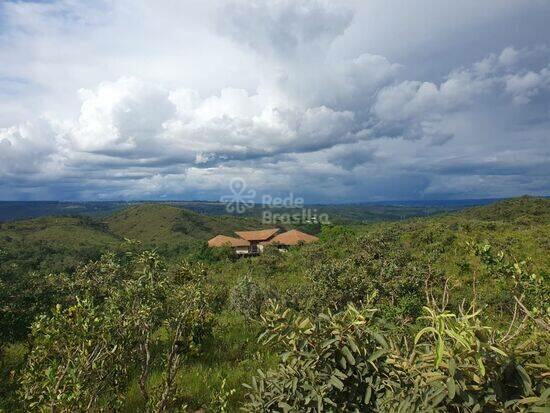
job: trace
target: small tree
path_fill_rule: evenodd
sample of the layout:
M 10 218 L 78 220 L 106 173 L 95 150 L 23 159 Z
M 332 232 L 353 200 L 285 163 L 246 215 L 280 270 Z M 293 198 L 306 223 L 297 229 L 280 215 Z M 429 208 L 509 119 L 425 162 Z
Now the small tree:
M 264 290 L 248 276 L 243 276 L 230 291 L 229 300 L 230 307 L 244 316 L 248 318 L 258 318 L 266 300 L 266 294 Z
M 75 304 L 66 309 L 58 305 L 51 316 L 42 316 L 33 324 L 31 340 L 32 347 L 21 378 L 21 395 L 29 410 L 60 412 L 94 411 L 116 409 L 123 399 L 124 390 L 128 383 L 126 371 L 139 371 L 138 384 L 149 412 L 163 412 L 171 408 L 176 398 L 175 378 L 187 354 L 195 352 L 211 329 L 213 319 L 205 282 L 206 272 L 202 269 L 190 266 L 183 266 L 173 274 L 168 274 L 163 261 L 155 251 L 146 251 L 136 255 L 124 256 L 122 264 L 113 256 L 109 256 L 108 262 L 89 264 L 69 285 L 89 296 L 83 299 L 77 298 Z M 152 387 L 149 380 L 153 363 L 161 367 L 162 381 L 158 386 Z M 102 283 L 96 272 L 104 275 L 112 284 Z M 95 293 L 90 284 L 95 278 L 100 285 Z M 159 340 L 160 329 L 166 330 L 167 340 Z
M 124 374 L 126 370 L 125 355 L 118 329 L 119 315 L 94 306 L 90 300 L 77 300 L 75 305 L 64 309 L 58 305 L 51 316 L 40 316 L 32 326 L 31 339 L 34 344 L 21 378 L 21 395 L 29 411 L 73 412 L 116 407 L 120 401 L 119 392 L 124 382 Z

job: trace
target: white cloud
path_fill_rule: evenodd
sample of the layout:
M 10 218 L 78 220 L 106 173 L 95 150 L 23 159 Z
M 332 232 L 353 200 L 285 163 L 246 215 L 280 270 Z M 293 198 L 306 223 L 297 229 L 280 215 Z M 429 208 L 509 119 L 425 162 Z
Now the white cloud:
M 548 66 L 537 73 L 537 72 L 530 71 L 524 74 L 517 74 L 506 76 L 506 91 L 512 95 L 514 100 L 518 104 L 526 104 L 530 102 L 530 100 L 542 91 L 550 89 L 550 66 Z
M 59 147 L 63 139 L 55 129 L 55 125 L 45 119 L 40 120 L 2 129 L 0 129 L 0 176 L 13 177 L 40 174 L 38 173 L 51 174 L 52 170 L 56 168 L 55 164 L 59 159 Z
M 147 149 L 154 154 L 158 145 L 154 141 L 163 130 L 163 123 L 172 118 L 177 108 L 168 98 L 168 93 L 160 89 L 144 83 L 134 78 L 122 78 L 115 82 L 107 82 L 100 84 L 96 91 L 86 90 L 79 91 L 82 101 L 80 113 L 75 127 L 70 133 L 76 148 L 83 151 L 99 151 L 103 150 L 128 152 L 138 149 Z
M 452 173 L 457 186 L 453 196 L 463 196 L 482 188 L 491 196 L 490 174 L 501 173 L 494 192 L 499 194 L 507 178 L 518 194 L 528 189 L 542 193 L 550 188 L 533 183 L 550 174 L 543 164 L 550 156 L 546 150 L 549 124 L 550 49 L 533 43 L 529 33 L 539 25 L 540 8 L 493 2 L 446 5 L 428 0 L 395 11 L 384 2 L 305 0 L 195 2 L 170 0 L 162 5 L 141 1 L 99 2 L 56 0 L 48 3 L 4 2 L 0 7 L 0 19 L 6 23 L 0 33 L 0 197 L 30 196 L 100 198 L 136 198 L 169 196 L 217 198 L 231 176 L 244 176 L 259 189 L 267 191 L 302 190 L 313 200 L 421 197 L 450 193 L 440 175 Z M 493 38 L 457 47 L 457 40 L 483 28 L 484 33 L 498 33 L 505 22 L 525 20 L 514 15 L 530 12 L 532 25 L 521 25 L 522 36 L 496 44 Z M 526 168 L 522 144 L 538 155 L 536 168 Z M 503 149 L 523 155 L 515 160 L 502 155 Z

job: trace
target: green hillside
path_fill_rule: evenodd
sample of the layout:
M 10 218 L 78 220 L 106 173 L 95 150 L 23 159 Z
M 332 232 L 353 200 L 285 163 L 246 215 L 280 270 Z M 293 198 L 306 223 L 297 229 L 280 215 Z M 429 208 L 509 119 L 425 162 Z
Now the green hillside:
M 503 399 L 535 409 L 509 411 L 540 411 L 550 375 L 547 328 L 550 319 L 550 199 L 522 197 L 457 212 L 393 222 L 322 226 L 318 242 L 289 249 L 285 254 L 271 248 L 259 256 L 241 259 L 204 248 L 204 240 L 214 235 L 262 227 L 257 219 L 204 215 L 163 204 L 141 204 L 118 212 L 101 221 L 84 218 L 44 218 L 3 224 L 0 228 L 0 297 L 0 329 L 9 333 L 0 345 L 5 357 L 0 359 L 0 398 L 0 407 L 7 411 L 25 411 L 18 390 L 26 389 L 29 400 L 39 400 L 35 390 L 48 386 L 43 374 L 65 356 L 54 344 L 61 341 L 65 350 L 84 351 L 76 344 L 85 336 L 89 345 L 104 337 L 121 342 L 113 348 L 114 362 L 124 373 L 115 379 L 121 412 L 144 411 L 146 403 L 136 373 L 141 355 L 129 344 L 152 338 L 152 363 L 145 387 L 154 390 L 164 375 L 170 340 L 182 341 L 174 334 L 174 319 L 185 324 L 185 355 L 174 379 L 174 409 L 187 404 L 185 411 L 239 411 L 244 404 L 251 411 L 278 411 L 265 408 L 272 396 L 298 406 L 293 411 L 305 411 L 304 402 L 293 397 L 311 388 L 309 381 L 319 374 L 337 384 L 326 389 L 332 398 L 351 397 L 341 390 L 385 379 L 376 371 L 400 374 L 403 395 L 423 394 L 432 401 L 428 382 L 408 374 L 444 377 L 437 409 L 404 411 L 459 411 L 452 406 L 475 399 L 485 406 L 477 411 L 502 411 L 503 402 L 489 400 L 503 370 L 513 381 L 526 380 L 530 387 L 512 392 Z M 422 349 L 411 344 L 426 325 L 426 304 L 438 315 L 438 328 L 449 323 L 454 332 L 470 341 L 458 343 L 447 336 L 443 353 L 435 349 L 431 334 L 425 336 Z M 347 379 L 345 387 L 331 377 L 344 380 L 343 371 L 354 375 L 352 363 L 365 361 L 365 354 L 378 357 L 390 350 L 394 361 L 403 355 L 411 361 L 416 350 L 422 354 L 416 366 L 385 364 L 384 357 L 372 361 L 376 366 Z M 69 385 L 79 389 L 91 388 L 103 372 L 100 364 L 83 385 L 76 366 Z M 343 363 L 341 339 L 358 326 L 367 326 L 354 340 Z M 457 357 L 454 390 L 448 390 L 448 355 Z M 265 338 L 289 333 L 276 346 L 257 341 L 263 331 Z M 328 351 L 333 353 L 321 367 L 309 356 Z M 31 337 L 28 330 L 36 316 L 44 313 L 49 321 L 36 324 Z M 445 358 L 441 366 L 419 362 L 434 355 Z M 396 411 L 366 407 L 361 396 L 358 411 Z M 517 296 L 531 313 L 528 317 L 518 310 Z M 397 344 L 399 349 L 378 348 L 385 340 Z M 253 378 L 265 384 L 266 392 L 253 387 Z M 480 379 L 483 383 L 481 393 L 470 394 Z M 124 244 L 125 238 L 141 241 L 141 246 Z M 522 366 L 518 374 L 509 371 L 511 365 Z M 386 337 L 372 342 L 373 331 Z M 264 408 L 252 408 L 251 396 Z M 73 407 L 61 391 L 57 397 Z M 270 307 L 270 299 L 278 302 L 279 310 Z M 453 317 L 470 310 L 469 318 Z M 286 383 L 299 389 L 295 391 L 284 390 Z M 82 322 L 82 330 L 74 330 L 75 322 Z M 394 391 L 377 397 L 397 397 Z M 312 328 L 304 319 L 317 320 Z M 374 319 L 364 324 L 365 313 Z M 360 315 L 354 328 L 349 322 Z M 488 345 L 500 351 L 496 357 Z
M 498 202 L 485 206 L 469 208 L 460 212 L 459 215 L 470 218 L 492 221 L 500 221 L 511 222 L 521 220 L 524 216 L 527 220 L 531 219 L 538 223 L 542 223 L 550 221 L 550 199 L 538 197 L 523 196 L 523 197 L 514 198 Z
M 96 258 L 104 251 L 115 247 L 127 239 L 139 241 L 146 247 L 158 249 L 167 255 L 174 256 L 187 252 L 199 246 L 206 240 L 218 234 L 234 235 L 232 231 L 262 228 L 258 219 L 223 216 L 210 216 L 163 204 L 140 204 L 115 213 L 102 221 L 98 218 L 82 217 L 43 217 L 32 219 L 0 223 L 0 250 L 4 251 L 4 261 L 1 265 L 9 265 L 16 261 L 20 271 L 26 271 L 47 268 L 57 271 L 72 269 L 81 260 Z
M 97 258 L 101 252 L 109 249 L 121 242 L 121 239 L 110 233 L 106 226 L 92 219 L 83 217 L 42 217 L 34 219 L 4 223 L 0 225 L 0 249 L 3 253 L 3 258 L 0 262 L 0 266 L 13 266 L 17 274 L 39 269 L 47 269 L 55 271 L 62 271 L 73 268 L 83 260 Z
M 39 242 L 48 243 L 54 246 L 62 247 L 70 249 L 77 249 L 90 245 L 103 246 L 111 244 L 118 240 L 108 230 L 107 226 L 88 218 L 66 217 L 44 217 L 40 218 L 21 221 L 17 221 L 1 224 L 0 229 L 0 242 L 18 242 L 30 244 Z
M 260 220 L 253 218 L 243 218 L 227 216 L 210 216 L 197 213 L 177 207 L 161 204 L 145 204 L 128 208 L 118 212 L 107 218 L 105 222 L 111 232 L 119 237 L 141 241 L 144 245 L 165 249 L 166 251 L 181 250 L 206 240 L 218 234 L 231 235 L 237 230 L 257 229 L 262 227 Z

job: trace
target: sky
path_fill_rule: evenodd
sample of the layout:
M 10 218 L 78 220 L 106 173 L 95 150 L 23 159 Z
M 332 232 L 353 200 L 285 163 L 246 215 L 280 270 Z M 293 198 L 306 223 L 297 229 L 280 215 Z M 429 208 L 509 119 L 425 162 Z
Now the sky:
M 100 0 L 0 1 L 0 200 L 145 200 L 158 199 L 217 200 L 230 193 L 231 180 L 240 179 L 259 196 L 300 196 L 307 202 L 345 202 L 513 197 L 524 194 L 550 196 L 550 0 L 340 0 Z

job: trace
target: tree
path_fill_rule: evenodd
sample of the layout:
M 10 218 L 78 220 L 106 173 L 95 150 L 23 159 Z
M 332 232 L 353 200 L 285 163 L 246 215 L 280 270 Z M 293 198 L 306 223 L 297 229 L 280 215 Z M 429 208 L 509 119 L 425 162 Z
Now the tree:
M 57 305 L 52 315 L 39 317 L 32 326 L 31 350 L 21 377 L 21 395 L 29 410 L 60 412 L 75 412 L 116 408 L 123 399 L 123 390 L 128 384 L 127 372 L 139 370 L 138 384 L 149 412 L 163 412 L 171 408 L 177 397 L 175 379 L 186 355 L 196 352 L 212 327 L 213 319 L 207 290 L 204 282 L 206 275 L 205 269 L 182 263 L 177 271 L 169 274 L 163 261 L 155 251 L 145 251 L 121 262 L 112 254 L 83 268 L 68 286 L 83 294 L 86 298 L 76 298 L 75 303 L 67 308 Z M 160 368 L 162 383 L 153 387 L 149 381 L 154 361 Z M 163 329 L 166 333 L 166 339 L 162 341 L 158 333 Z M 96 291 L 91 286 L 95 279 L 98 283 Z
M 116 407 L 120 400 L 118 396 L 124 380 L 126 369 L 124 349 L 121 345 L 122 338 L 118 331 L 119 315 L 97 307 L 89 300 L 77 300 L 76 305 L 63 309 L 59 304 L 50 316 L 41 316 L 33 323 L 31 335 L 33 346 L 21 377 L 21 395 L 28 409 L 34 411 L 69 412 Z

